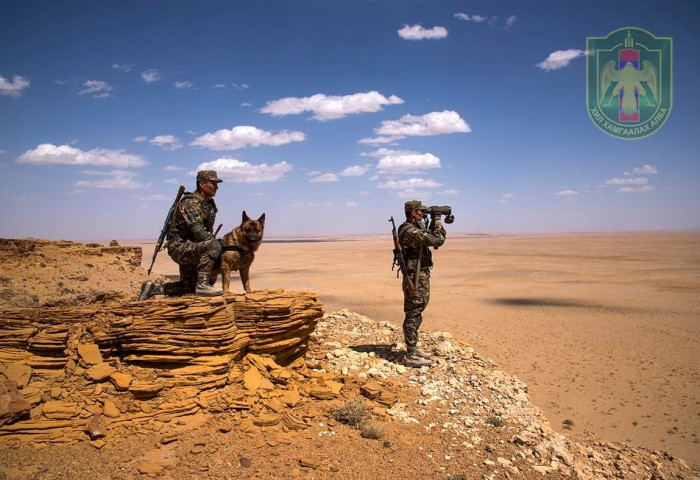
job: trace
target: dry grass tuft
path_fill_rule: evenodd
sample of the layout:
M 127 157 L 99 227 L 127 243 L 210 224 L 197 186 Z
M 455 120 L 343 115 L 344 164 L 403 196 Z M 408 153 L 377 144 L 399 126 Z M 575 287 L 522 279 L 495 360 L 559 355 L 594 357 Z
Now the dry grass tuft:
M 369 412 L 363 403 L 359 401 L 355 401 L 351 402 L 348 402 L 339 407 L 333 408 L 330 411 L 331 417 L 337 421 L 344 424 L 355 427 L 361 424 L 369 418 Z

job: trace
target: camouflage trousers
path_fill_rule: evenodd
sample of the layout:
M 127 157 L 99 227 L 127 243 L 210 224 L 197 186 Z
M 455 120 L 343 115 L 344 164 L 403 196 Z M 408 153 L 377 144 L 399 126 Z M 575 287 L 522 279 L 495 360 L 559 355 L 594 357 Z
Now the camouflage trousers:
M 178 242 L 168 246 L 168 253 L 172 260 L 178 264 L 180 276 L 179 281 L 173 282 L 169 282 L 163 285 L 165 295 L 172 297 L 195 293 L 199 273 L 206 274 L 208 278 L 216 261 L 221 256 L 221 243 L 216 239 L 212 239 L 200 242 L 194 242 L 190 241 Z
M 416 347 L 418 340 L 418 331 L 422 321 L 422 313 L 427 306 L 430 298 L 430 270 L 423 271 L 422 269 L 415 295 L 411 295 L 406 287 L 402 287 L 404 295 L 404 306 L 405 318 L 403 324 L 403 329 L 405 342 L 408 349 Z

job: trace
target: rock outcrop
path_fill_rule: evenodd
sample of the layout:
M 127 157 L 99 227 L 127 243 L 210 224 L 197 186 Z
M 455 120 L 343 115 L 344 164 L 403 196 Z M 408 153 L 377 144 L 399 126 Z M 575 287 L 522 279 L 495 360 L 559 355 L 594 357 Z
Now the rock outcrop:
M 3 418 L 14 420 L 27 413 L 16 401 L 24 400 L 33 406 L 29 419 L 0 426 L 0 437 L 68 442 L 80 439 L 86 430 L 93 440 L 101 438 L 95 431 L 103 431 L 103 417 L 111 424 L 148 421 L 159 416 L 173 417 L 190 414 L 227 395 L 219 391 L 243 374 L 241 360 L 246 354 L 261 361 L 246 370 L 247 388 L 257 391 L 264 377 L 283 385 L 293 375 L 282 367 L 291 365 L 306 352 L 310 335 L 323 314 L 323 305 L 312 293 L 275 290 L 207 299 L 191 296 L 142 302 L 111 302 L 93 305 L 0 309 L 0 372 L 11 387 L 0 393 L 8 405 Z M 232 404 L 247 405 L 246 400 L 234 398 Z M 216 389 L 218 393 L 203 395 L 205 390 Z M 255 385 L 253 369 L 261 378 Z

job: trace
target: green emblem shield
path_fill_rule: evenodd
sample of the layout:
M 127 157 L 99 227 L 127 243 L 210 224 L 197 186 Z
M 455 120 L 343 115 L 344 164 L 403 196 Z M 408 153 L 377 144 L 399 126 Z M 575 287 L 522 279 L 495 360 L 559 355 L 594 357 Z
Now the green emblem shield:
M 672 105 L 672 37 L 657 37 L 645 30 L 633 27 L 625 27 L 614 31 L 605 37 L 587 37 L 587 108 L 590 118 L 597 127 L 609 135 L 626 140 L 634 140 L 646 137 L 656 132 L 667 121 Z

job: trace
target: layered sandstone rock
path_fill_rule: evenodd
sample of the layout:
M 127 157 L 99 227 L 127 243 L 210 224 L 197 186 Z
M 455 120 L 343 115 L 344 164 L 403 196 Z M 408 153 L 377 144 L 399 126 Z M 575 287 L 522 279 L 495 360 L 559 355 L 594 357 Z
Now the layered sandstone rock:
M 152 421 L 157 417 L 171 418 L 196 412 L 223 398 L 227 405 L 249 408 L 250 402 L 235 395 L 226 395 L 225 387 L 243 376 L 241 359 L 249 354 L 258 361 L 246 371 L 247 377 L 260 376 L 250 389 L 255 391 L 264 387 L 263 379 L 274 389 L 273 384 L 284 385 L 294 376 L 285 366 L 293 365 L 306 351 L 310 335 L 323 314 L 323 305 L 312 293 L 275 290 L 207 299 L 191 296 L 142 302 L 116 302 L 93 305 L 0 309 L 0 372 L 5 380 L 20 389 L 20 397 L 7 388 L 8 412 L 4 417 L 9 424 L 0 427 L 0 436 L 49 441 L 73 441 L 85 436 L 86 430 L 94 440 L 104 424 L 114 425 Z M 21 398 L 33 406 L 28 419 L 11 422 L 27 412 L 16 403 Z M 282 398 L 294 397 L 294 392 L 284 392 Z M 209 389 L 217 392 L 202 396 Z

